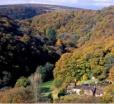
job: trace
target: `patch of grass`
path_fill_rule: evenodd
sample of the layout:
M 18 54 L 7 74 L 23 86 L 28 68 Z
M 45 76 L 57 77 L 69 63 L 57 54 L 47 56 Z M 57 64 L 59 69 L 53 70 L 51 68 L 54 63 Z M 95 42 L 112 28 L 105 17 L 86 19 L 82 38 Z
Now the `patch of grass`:
M 52 82 L 54 81 L 47 81 L 49 82 L 45 82 L 41 84 L 41 88 L 50 88 L 52 86 Z
M 53 81 L 47 81 L 49 82 L 45 82 L 41 84 L 41 88 L 43 96 L 49 96 L 49 95 L 51 92 L 51 88 Z

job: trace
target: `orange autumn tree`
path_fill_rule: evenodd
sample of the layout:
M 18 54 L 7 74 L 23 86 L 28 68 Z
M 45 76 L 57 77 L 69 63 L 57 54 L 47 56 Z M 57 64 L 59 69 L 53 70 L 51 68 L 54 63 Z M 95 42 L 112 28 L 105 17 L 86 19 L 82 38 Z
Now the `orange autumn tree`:
M 63 54 L 60 59 L 56 62 L 54 72 L 54 86 L 59 89 L 59 88 L 63 88 L 64 89 L 68 84 L 69 83 L 74 81 L 75 79 L 78 82 L 82 82 L 84 81 L 91 80 L 93 76 L 100 81 L 104 80 L 108 78 L 108 73 L 110 70 L 110 69 L 114 63 L 114 52 L 112 50 L 114 47 L 114 45 L 113 38 L 108 38 L 110 39 L 106 39 L 95 41 L 89 42 L 81 47 L 76 49 L 71 52 Z M 112 79 L 114 75 L 113 74 L 114 70 L 112 70 L 110 75 Z

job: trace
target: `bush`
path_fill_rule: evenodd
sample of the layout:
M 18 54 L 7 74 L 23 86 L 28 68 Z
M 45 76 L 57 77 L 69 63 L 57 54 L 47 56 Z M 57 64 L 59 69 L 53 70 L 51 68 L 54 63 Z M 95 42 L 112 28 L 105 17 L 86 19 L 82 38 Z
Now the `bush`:
M 57 103 L 100 103 L 101 102 L 100 97 L 88 96 L 85 97 L 84 95 L 80 96 L 75 95 L 77 94 L 71 94 L 73 95 L 68 95 L 60 97 L 60 98 L 55 100 L 54 102 Z
M 109 103 L 113 101 L 114 101 L 114 85 L 112 84 L 113 85 L 106 86 L 104 90 L 104 95 L 102 97 L 102 101 L 105 103 Z
M 28 79 L 24 77 L 22 77 L 18 79 L 15 85 L 17 87 L 28 87 L 26 86 L 30 85 L 30 83 Z
M 105 94 L 102 98 L 102 102 L 105 103 L 111 103 L 113 98 L 112 97 L 110 94 Z
M 30 89 L 29 88 L 25 88 L 19 87 L 18 88 L 14 88 L 7 90 L 6 90 L 2 92 L 0 92 L 0 102 L 3 103 L 32 103 L 33 101 L 33 95 Z

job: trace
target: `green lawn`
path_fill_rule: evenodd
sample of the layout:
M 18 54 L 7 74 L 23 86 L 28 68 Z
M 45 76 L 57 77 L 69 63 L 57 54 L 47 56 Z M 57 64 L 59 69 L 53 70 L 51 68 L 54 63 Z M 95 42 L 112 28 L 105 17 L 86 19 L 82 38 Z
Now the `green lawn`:
M 50 88 L 52 86 L 52 82 L 54 81 L 47 81 L 49 82 L 45 82 L 41 84 L 41 88 Z
M 45 82 L 41 84 L 41 88 L 43 96 L 48 96 L 51 92 L 51 88 L 53 81 L 47 81 L 49 82 Z

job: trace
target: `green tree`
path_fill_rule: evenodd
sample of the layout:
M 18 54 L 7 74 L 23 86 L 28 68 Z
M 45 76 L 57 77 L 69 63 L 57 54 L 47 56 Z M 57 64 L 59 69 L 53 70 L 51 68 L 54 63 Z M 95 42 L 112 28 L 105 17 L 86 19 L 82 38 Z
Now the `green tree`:
M 53 43 L 56 41 L 56 31 L 52 28 L 50 27 L 46 29 L 46 36 L 52 44 Z
M 53 77 L 53 70 L 52 72 L 53 68 L 53 64 L 47 63 L 45 65 L 41 66 L 38 67 L 39 72 L 41 75 L 42 82 L 43 81 L 47 81 L 52 79 Z
M 30 86 L 30 84 L 29 80 L 25 77 L 22 77 L 18 79 L 15 85 L 15 86 L 20 87 L 27 87 L 29 84 Z

